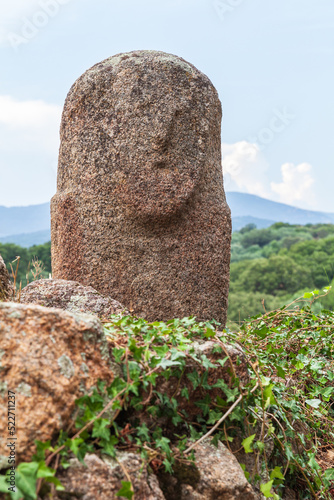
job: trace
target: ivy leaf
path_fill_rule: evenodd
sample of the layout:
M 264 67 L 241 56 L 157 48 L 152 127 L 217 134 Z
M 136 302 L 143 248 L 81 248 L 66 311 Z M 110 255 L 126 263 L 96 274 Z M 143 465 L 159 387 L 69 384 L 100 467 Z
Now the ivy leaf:
M 285 379 L 286 377 L 286 373 L 284 369 L 280 366 L 278 366 L 280 365 L 276 366 L 277 372 L 278 377 Z
M 216 368 L 216 365 L 213 364 L 205 354 L 203 354 L 202 356 L 201 354 L 202 365 L 206 370 L 210 368 Z
M 309 454 L 310 460 L 309 458 L 308 465 L 314 470 L 320 470 L 321 468 L 315 458 L 314 452 Z
M 271 493 L 271 489 L 273 485 L 273 480 L 270 481 L 266 483 L 260 485 L 260 489 L 263 494 L 266 498 L 273 497 L 273 494 Z
M 305 403 L 314 408 L 318 408 L 322 402 L 320 401 L 322 400 L 316 399 L 312 399 L 310 400 L 305 400 Z
M 43 478 L 54 477 L 55 473 L 55 470 L 51 468 L 47 467 L 44 461 L 43 461 L 41 462 L 40 462 L 37 473 L 37 478 Z
M 276 404 L 276 400 L 272 391 L 274 384 L 269 384 L 263 391 L 264 400 L 266 401 L 265 408 L 269 407 L 268 406 Z
M 110 425 L 110 421 L 106 419 L 100 418 L 96 420 L 95 421 L 93 426 L 92 437 L 98 438 L 99 437 L 108 440 L 110 436 L 110 431 L 109 427 Z
M 220 360 L 220 359 L 216 361 L 222 366 L 220 367 L 224 367 L 225 364 L 228 359 L 229 359 L 227 355 L 223 360 Z
M 30 463 L 22 463 L 18 466 L 17 471 L 18 473 L 16 479 L 17 486 L 24 494 L 24 498 L 36 500 L 37 499 L 36 490 L 37 472 L 39 465 L 37 462 L 32 462 Z
M 189 373 L 187 374 L 187 378 L 191 381 L 193 385 L 193 389 L 196 390 L 200 383 L 200 378 L 198 372 L 194 371 L 195 372 Z
M 324 472 L 324 476 L 327 481 L 334 481 L 334 468 L 330 468 L 332 469 L 328 469 Z
M 285 479 L 281 471 L 281 467 L 276 466 L 271 472 L 270 475 L 270 479 L 272 480 L 276 479 L 275 478 L 284 480 Z
M 123 348 L 113 348 L 112 351 L 114 358 L 116 363 L 121 363 L 123 357 L 125 353 L 125 349 Z
M 304 366 L 305 366 L 303 362 L 298 360 L 295 364 L 295 366 L 296 370 L 300 370 L 304 368 Z
M 165 452 L 169 454 L 170 452 L 170 441 L 169 439 L 165 437 L 161 437 L 161 438 L 156 440 L 156 446 L 160 448 Z
M 214 424 L 221 418 L 223 414 L 214 410 L 210 410 L 209 413 L 209 417 L 207 421 L 208 424 Z
M 49 441 L 43 442 L 36 440 L 35 441 L 37 451 L 36 454 L 32 457 L 34 461 L 39 462 L 44 460 L 45 458 L 45 451 L 47 450 L 54 451 L 54 449 L 51 445 L 50 439 Z
M 79 449 L 80 445 L 84 442 L 84 439 L 80 438 L 77 438 L 75 439 L 68 439 L 65 444 L 77 457 L 79 453 Z
M 250 436 L 244 439 L 241 444 L 242 444 L 243 448 L 244 446 L 245 453 L 253 453 L 252 444 L 255 438 L 256 434 L 254 434 Z
M 116 455 L 116 451 L 115 447 L 117 443 L 118 445 L 118 440 L 116 436 L 112 436 L 107 440 L 101 439 L 100 443 L 99 443 L 102 448 L 102 451 L 106 454 L 112 456 L 110 457 L 115 457 Z
M 122 497 L 122 496 L 129 500 L 131 500 L 134 495 L 131 482 L 125 481 L 121 481 L 122 487 L 116 494 L 117 497 Z
M 241 467 L 244 472 L 244 474 L 247 480 L 249 479 L 250 475 L 250 474 L 246 469 L 246 465 L 244 464 L 240 464 Z
M 61 483 L 58 478 L 54 477 L 48 477 L 44 479 L 45 482 L 51 483 L 55 485 L 57 491 L 65 491 L 65 488 Z
M 171 462 L 169 460 L 165 459 L 163 462 L 164 466 L 165 464 L 165 469 L 167 473 L 173 474 L 173 471 Z
M 183 397 L 187 400 L 189 401 L 189 392 L 187 387 L 183 387 L 185 388 L 182 388 L 181 393 L 181 397 Z
M 223 379 L 219 379 L 216 384 L 213 385 L 213 387 L 217 387 L 223 390 L 223 391 L 227 397 L 226 403 L 227 401 L 227 403 L 231 402 L 234 402 L 238 393 L 239 393 L 239 388 L 237 387 L 233 389 L 230 389 Z
M 331 395 L 334 391 L 334 387 L 327 387 L 323 389 L 320 392 L 325 400 L 328 401 Z
M 139 427 L 137 429 L 137 433 L 139 437 L 140 437 L 142 441 L 149 441 L 150 439 L 149 434 L 149 430 L 146 424 L 144 423 Z
M 173 361 L 168 359 L 163 358 L 157 365 L 157 367 L 162 367 L 160 368 L 165 369 L 169 367 L 176 366 L 180 366 L 181 364 L 181 363 L 177 361 Z
M 6 480 L 6 476 L 2 475 L 0 475 L 0 492 L 7 493 L 9 493 L 8 488 L 11 487 L 10 482 L 9 484 Z M 20 499 L 24 498 L 24 493 L 16 486 L 16 491 L 14 492 L 10 492 L 11 500 L 22 500 Z
M 163 358 L 169 351 L 169 347 L 166 343 L 164 346 L 155 346 L 154 349 L 158 356 Z
M 204 399 L 205 400 L 202 400 L 195 402 L 195 405 L 202 409 L 202 412 L 204 416 L 208 414 L 209 413 L 211 400 L 210 396 L 207 394 Z

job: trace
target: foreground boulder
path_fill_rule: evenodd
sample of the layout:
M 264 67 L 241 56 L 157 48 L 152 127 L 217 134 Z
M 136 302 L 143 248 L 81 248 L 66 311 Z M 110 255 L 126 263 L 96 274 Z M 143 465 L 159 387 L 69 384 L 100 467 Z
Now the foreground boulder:
M 84 286 L 77 282 L 58 279 L 42 279 L 29 284 L 22 290 L 20 302 L 26 304 L 36 304 L 48 307 L 53 307 L 58 308 L 72 312 L 94 314 L 101 318 L 108 319 L 111 314 L 118 314 L 125 312 L 125 308 L 117 301 L 102 295 L 93 288 L 89 286 Z
M 64 492 L 58 494 L 57 499 L 68 498 L 81 498 L 87 500 L 108 500 L 117 499 L 116 494 L 121 488 L 121 481 L 128 481 L 130 476 L 134 492 L 134 498 L 137 500 L 166 500 L 160 488 L 157 477 L 153 474 L 148 473 L 146 467 L 143 468 L 143 462 L 140 456 L 133 453 L 118 452 L 115 461 L 109 457 L 100 458 L 96 455 L 85 455 L 85 465 L 75 458 L 70 461 L 71 465 L 68 469 L 62 471 L 58 476 L 65 490 Z
M 7 412 L 8 390 L 15 394 L 16 431 L 18 459 L 29 460 L 34 452 L 34 440 L 46 441 L 60 430 L 69 426 L 75 406 L 75 400 L 88 392 L 101 378 L 110 384 L 114 377 L 113 369 L 108 353 L 107 343 L 99 321 L 94 317 L 86 315 L 77 315 L 57 309 L 50 309 L 35 305 L 23 305 L 9 302 L 0 304 L 0 356 L 1 360 L 0 423 L 1 429 L 7 429 Z M 6 448 L 7 433 L 1 433 L 0 438 L 0 457 L 8 454 Z
M 245 477 L 244 473 L 234 455 L 219 441 L 218 448 L 210 444 L 210 440 L 206 440 L 195 448 L 195 455 L 196 459 L 195 466 L 181 464 L 175 468 L 173 477 L 166 473 L 159 474 L 160 484 L 167 500 L 255 500 L 261 498 L 253 489 Z
M 0 256 L 0 301 L 7 300 L 13 297 L 13 287 L 8 271 L 6 267 L 3 259 L 1 255 Z

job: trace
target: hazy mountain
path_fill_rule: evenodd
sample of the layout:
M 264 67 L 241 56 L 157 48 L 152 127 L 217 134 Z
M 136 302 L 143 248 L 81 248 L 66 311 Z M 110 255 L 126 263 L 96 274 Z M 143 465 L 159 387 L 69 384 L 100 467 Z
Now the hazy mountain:
M 23 233 L 15 235 L 10 235 L 0 238 L 0 243 L 13 243 L 22 247 L 30 247 L 34 245 L 39 245 L 47 242 L 51 240 L 50 229 L 29 233 Z
M 250 216 L 238 216 L 236 217 L 232 217 L 232 221 L 233 231 L 238 231 L 244 227 L 248 224 L 255 224 L 258 229 L 267 228 L 276 222 L 276 221 L 265 219 L 258 218 Z
M 289 205 L 272 201 L 250 194 L 235 192 L 226 192 L 227 200 L 232 212 L 233 219 L 241 217 L 252 218 L 277 222 L 286 222 L 292 224 L 299 224 L 303 225 L 309 223 L 315 224 L 318 223 L 334 223 L 334 214 L 330 213 L 312 211 L 300 209 Z M 254 220 L 248 221 L 256 223 Z
M 292 206 L 272 201 L 250 194 L 235 192 L 226 192 L 227 200 L 232 212 L 233 230 L 238 230 L 250 223 L 254 223 L 260 228 L 268 227 L 276 222 L 286 222 L 291 224 L 324 223 L 334 223 L 334 214 L 330 213 L 312 211 L 300 209 Z M 40 244 L 50 240 L 50 212 L 49 203 L 45 203 L 40 205 L 35 205 L 23 207 L 12 207 L 8 208 L 0 206 L 0 241 L 14 243 L 24 246 L 31 246 L 34 244 Z
M 49 203 L 44 203 L 44 204 L 21 207 L 6 207 L 0 206 L 0 238 L 10 235 L 17 235 L 23 233 L 32 233 L 50 229 L 50 212 Z

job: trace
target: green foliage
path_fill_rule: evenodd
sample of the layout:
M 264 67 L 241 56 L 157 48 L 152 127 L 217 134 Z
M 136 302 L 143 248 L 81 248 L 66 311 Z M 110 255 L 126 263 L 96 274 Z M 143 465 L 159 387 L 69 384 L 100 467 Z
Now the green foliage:
M 332 408 L 334 400 L 334 314 L 328 311 L 316 315 L 310 307 L 320 291 L 316 290 L 301 300 L 309 305 L 299 309 L 297 301 L 293 310 L 285 308 L 255 318 L 245 323 L 238 332 L 225 331 L 217 335 L 217 322 L 197 323 L 193 317 L 149 324 L 143 319 L 113 316 L 105 328 L 114 356 L 123 368 L 123 378 L 117 377 L 109 387 L 102 380 L 91 393 L 77 400 L 78 416 L 73 434 L 61 433 L 56 443 L 37 443 L 36 455 L 30 464 L 20 464 L 17 471 L 19 493 L 11 494 L 13 500 L 20 494 L 29 500 L 34 499 L 44 491 L 63 488 L 56 477 L 58 465 L 66 468 L 71 454 L 83 462 L 86 453 L 101 453 L 116 457 L 117 449 L 136 451 L 155 471 L 161 467 L 171 474 L 176 463 L 195 460 L 193 453 L 200 438 L 211 436 L 213 445 L 222 440 L 231 443 L 237 437 L 236 428 L 243 431 L 242 445 L 246 453 L 254 455 L 255 471 L 244 471 L 250 482 L 258 484 L 264 497 L 278 499 L 282 497 L 284 484 L 303 492 L 303 498 L 330 498 L 329 490 L 334 485 L 334 469 L 324 466 L 321 457 L 322 449 L 334 449 L 334 412 Z M 242 345 L 247 358 L 249 381 L 243 385 L 237 377 L 229 383 L 221 379 L 210 385 L 207 371 L 219 369 L 232 361 L 223 349 L 225 342 Z M 160 390 L 162 380 L 178 379 L 178 386 L 188 378 L 194 389 L 203 391 L 203 397 L 195 402 L 200 411 L 196 417 L 189 418 L 181 403 L 188 404 L 189 390 L 181 390 L 181 400 Z M 192 342 L 209 338 L 215 343 L 215 353 L 221 353 L 220 359 L 213 361 L 204 356 L 197 356 Z M 116 495 L 131 499 L 135 493 L 128 477 Z M 197 362 L 198 369 L 185 374 L 189 357 Z M 274 452 L 267 457 L 266 446 L 268 440 L 273 440 Z M 8 491 L 4 476 L 0 476 L 0 491 Z M 221 389 L 220 396 L 212 397 L 211 392 Z
M 246 228 L 232 234 L 230 291 L 228 315 L 229 322 L 241 322 L 248 317 L 281 307 L 291 302 L 297 297 L 301 296 L 308 287 L 321 288 L 334 282 L 334 225 L 324 224 L 300 226 L 281 223 L 277 223 L 266 229 Z M 323 307 L 334 310 L 334 292 L 331 292 L 318 303 L 318 311 Z
M 23 288 L 27 283 L 27 276 L 30 283 L 34 278 L 34 272 L 38 274 L 37 278 L 48 278 L 51 271 L 51 243 L 49 242 L 41 245 L 35 245 L 29 248 L 25 248 L 11 243 L 5 243 L 7 244 L 0 243 L 0 252 L 5 262 L 10 275 L 12 276 L 11 263 L 15 272 L 17 264 L 12 262 L 19 256 L 20 260 L 18 268 L 17 283 L 19 285 L 21 281 Z M 43 264 L 43 269 L 37 272 L 37 271 L 33 264 L 36 260 Z

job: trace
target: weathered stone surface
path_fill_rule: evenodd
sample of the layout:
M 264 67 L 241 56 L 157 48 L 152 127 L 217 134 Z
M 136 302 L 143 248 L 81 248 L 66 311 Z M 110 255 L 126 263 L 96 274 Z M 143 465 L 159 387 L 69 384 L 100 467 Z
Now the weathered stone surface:
M 68 427 L 75 408 L 75 399 L 88 392 L 100 378 L 110 384 L 114 378 L 113 369 L 108 353 L 108 346 L 98 319 L 87 315 L 77 315 L 57 309 L 50 309 L 35 305 L 23 305 L 9 302 L 0 304 L 0 356 L 1 360 L 0 371 L 1 382 L 0 399 L 0 429 L 7 429 L 7 390 L 14 391 L 16 399 L 16 413 L 18 420 L 16 430 L 18 458 L 26 460 L 30 458 L 34 450 L 34 440 L 49 440 L 59 429 Z M 5 450 L 7 435 L 3 432 L 0 436 L 0 457 L 9 455 Z
M 86 455 L 85 460 L 86 466 L 81 463 L 76 459 L 71 460 L 71 466 L 57 475 L 65 488 L 64 492 L 58 494 L 57 499 L 68 498 L 79 498 L 83 500 L 117 500 L 116 494 L 122 486 L 120 481 L 129 481 L 124 470 L 130 475 L 134 491 L 136 500 L 165 500 L 157 479 L 153 474 L 149 474 L 143 465 L 141 457 L 132 453 L 117 452 L 117 462 L 109 457 L 102 459 L 95 455 Z
M 177 56 L 151 51 L 138 51 L 112 57 L 92 67 L 75 82 L 66 99 L 62 119 L 57 192 L 52 201 L 52 261 L 53 277 L 78 281 L 118 300 L 137 315 L 152 321 L 195 315 L 200 321 L 215 318 L 225 324 L 226 319 L 229 272 L 231 225 L 230 211 L 225 199 L 221 163 L 221 105 L 216 91 L 210 80 L 193 66 Z
M 253 490 L 251 486 L 246 479 L 244 473 L 236 459 L 233 455 L 222 443 L 218 443 L 218 448 L 210 444 L 210 440 L 207 440 L 197 446 L 195 450 L 196 460 L 196 467 L 187 466 L 182 464 L 174 469 L 175 473 L 172 477 L 165 473 L 159 474 L 160 484 L 167 500 L 256 500 L 260 497 Z
M 1 255 L 0 256 L 0 301 L 7 300 L 12 297 L 13 297 L 13 285 L 12 285 L 8 271 L 6 267 L 3 259 Z
M 89 286 L 84 286 L 77 282 L 71 281 L 51 279 L 42 279 L 31 283 L 22 290 L 20 302 L 26 304 L 32 303 L 48 307 L 53 307 L 79 313 L 92 313 L 101 318 L 107 319 L 112 314 L 118 314 L 126 311 L 124 307 L 117 301 L 102 295 L 93 288 Z

